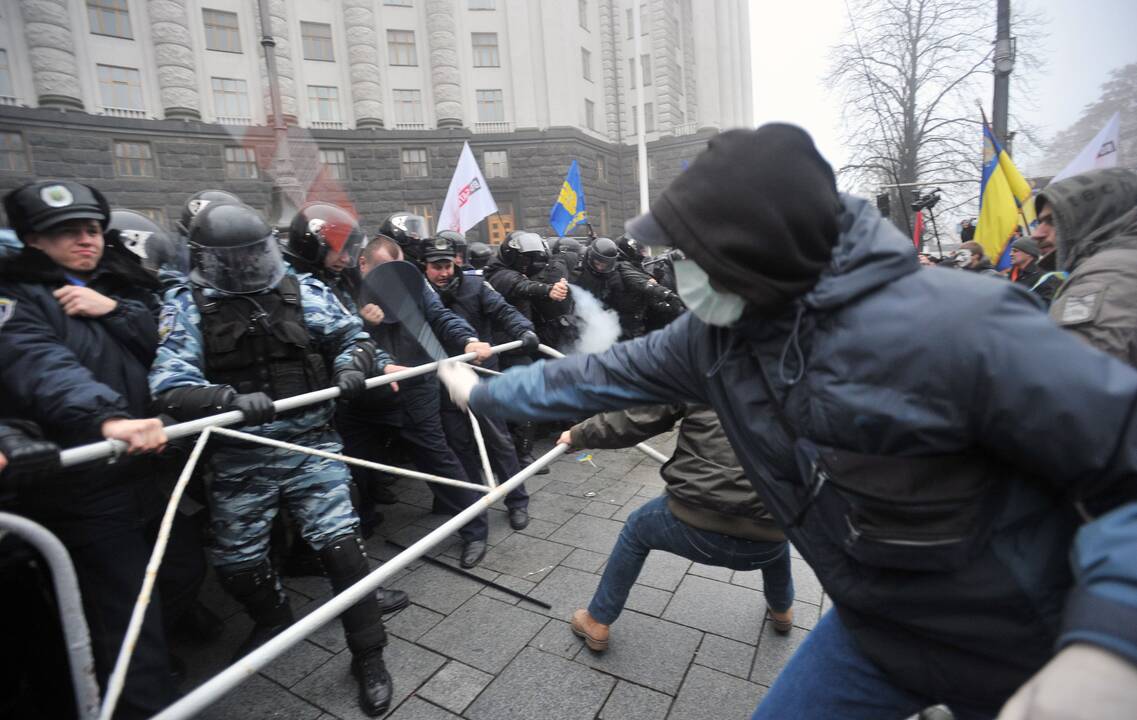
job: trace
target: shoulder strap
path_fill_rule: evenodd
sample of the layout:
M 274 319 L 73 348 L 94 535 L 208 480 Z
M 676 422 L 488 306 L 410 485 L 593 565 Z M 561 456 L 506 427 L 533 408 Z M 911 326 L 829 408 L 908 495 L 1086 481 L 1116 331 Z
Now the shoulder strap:
M 284 303 L 291 305 L 298 305 L 300 302 L 300 286 L 296 276 L 286 274 L 278 284 L 276 290 L 280 295 Z

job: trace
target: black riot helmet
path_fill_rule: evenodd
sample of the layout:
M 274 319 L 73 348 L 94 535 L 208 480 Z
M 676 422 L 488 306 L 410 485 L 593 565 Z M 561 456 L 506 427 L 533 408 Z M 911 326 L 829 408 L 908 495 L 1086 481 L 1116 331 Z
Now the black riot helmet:
M 607 275 L 614 271 L 619 257 L 619 251 L 615 243 L 610 238 L 598 237 L 591 245 L 585 253 L 585 264 L 589 271 L 597 275 Z
M 143 266 L 155 272 L 165 267 L 183 272 L 187 269 L 182 266 L 178 243 L 172 234 L 141 213 L 126 209 L 113 209 L 110 214 L 110 222 L 107 231 L 116 231 L 119 245 L 139 257 Z
M 329 254 L 347 253 L 347 268 L 356 264 L 365 239 L 363 232 L 354 216 L 342 208 L 327 202 L 310 202 L 299 209 L 290 224 L 287 242 L 287 253 L 313 265 L 322 265 Z
M 619 252 L 620 258 L 629 262 L 638 268 L 642 267 L 643 260 L 647 257 L 647 252 L 645 247 L 634 238 L 624 234 L 617 241 L 617 247 Z
M 453 230 L 443 230 L 438 232 L 437 236 L 450 240 L 453 246 L 455 263 L 460 266 L 465 265 L 467 256 L 468 246 L 464 234 Z
M 545 240 L 535 233 L 522 231 L 515 231 L 510 233 L 506 240 L 501 246 L 499 251 L 503 263 L 507 266 L 526 275 L 532 275 L 543 269 L 548 263 L 549 255 L 548 246 Z
M 493 255 L 493 249 L 487 244 L 480 242 L 475 242 L 470 244 L 468 251 L 468 257 L 469 265 L 476 270 L 481 270 L 488 264 Z
M 558 254 L 565 254 L 572 253 L 578 256 L 582 252 L 582 247 L 580 242 L 574 238 L 570 237 L 564 237 L 558 239 L 557 250 Z
M 229 203 L 242 204 L 241 200 L 232 193 L 220 190 L 209 189 L 196 192 L 188 198 L 183 208 L 180 220 L 177 225 L 179 232 L 188 236 L 192 222 L 199 212 L 212 203 Z
M 285 267 L 279 243 L 272 228 L 257 211 L 245 205 L 228 203 L 210 203 L 198 213 L 190 227 L 189 242 L 191 253 L 191 279 L 194 283 L 214 288 L 224 293 L 237 294 L 249 294 L 261 292 L 275 287 L 285 275 Z
M 394 213 L 387 217 L 377 232 L 392 239 L 402 248 L 405 259 L 421 266 L 420 247 L 421 241 L 429 235 L 427 222 L 424 217 L 403 211 Z

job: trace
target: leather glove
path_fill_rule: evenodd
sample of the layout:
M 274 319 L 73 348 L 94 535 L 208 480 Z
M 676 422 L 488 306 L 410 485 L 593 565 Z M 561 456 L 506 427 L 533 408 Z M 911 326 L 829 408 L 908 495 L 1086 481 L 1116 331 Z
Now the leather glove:
M 445 385 L 454 404 L 464 411 L 467 409 L 469 398 L 473 388 L 479 383 L 476 373 L 466 365 L 453 362 L 441 362 L 438 367 L 437 374 L 440 381 Z
M 1011 697 L 998 716 L 998 720 L 1121 720 L 1132 717 L 1137 703 L 1137 665 L 1119 655 L 1089 643 L 1075 643 L 1064 648 Z
M 238 410 L 243 413 L 246 426 L 262 425 L 273 420 L 275 416 L 275 408 L 272 399 L 266 394 L 261 392 L 236 394 L 230 400 L 226 410 Z
M 350 368 L 337 372 L 334 379 L 336 385 L 340 391 L 340 399 L 349 400 L 362 395 L 366 390 L 366 374 L 358 369 Z
M 527 351 L 533 351 L 537 350 L 540 343 L 540 339 L 536 333 L 532 331 L 525 331 L 517 338 L 523 343 L 520 349 Z
M 376 345 L 371 340 L 363 340 L 355 342 L 350 352 L 351 360 L 350 369 L 359 371 L 366 377 L 370 377 L 376 375 L 376 365 L 375 361 L 377 349 Z
M 8 460 L 4 475 L 8 479 L 19 478 L 30 479 L 36 476 L 57 472 L 60 465 L 60 448 L 54 443 L 36 437 L 20 428 L 5 424 L 0 426 L 0 453 Z

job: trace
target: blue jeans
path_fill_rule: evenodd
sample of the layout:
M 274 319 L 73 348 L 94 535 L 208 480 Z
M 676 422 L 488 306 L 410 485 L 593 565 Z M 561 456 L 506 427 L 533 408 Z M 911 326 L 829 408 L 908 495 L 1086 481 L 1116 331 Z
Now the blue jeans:
M 844 720 L 903 720 L 925 708 L 942 702 L 949 705 L 957 720 L 989 720 L 997 715 L 999 708 L 979 708 L 960 705 L 941 698 L 925 697 L 898 687 L 861 651 L 835 611 L 830 610 L 821 619 L 789 661 L 752 715 L 752 720 L 780 720 L 784 718 L 799 720 L 828 720 L 835 717 Z
M 619 615 L 650 551 L 661 550 L 684 557 L 698 563 L 744 571 L 762 569 L 767 602 L 774 611 L 783 612 L 790 608 L 794 596 L 787 543 L 746 540 L 714 532 L 694 528 L 678 519 L 669 509 L 666 495 L 661 495 L 631 513 L 616 542 L 601 580 L 588 608 L 590 615 L 601 624 L 612 624 Z

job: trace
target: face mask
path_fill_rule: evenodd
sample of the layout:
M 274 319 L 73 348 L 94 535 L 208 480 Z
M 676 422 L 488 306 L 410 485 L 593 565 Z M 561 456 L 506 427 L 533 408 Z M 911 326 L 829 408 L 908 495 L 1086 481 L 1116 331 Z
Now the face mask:
M 674 262 L 674 267 L 677 290 L 680 297 L 689 309 L 702 321 L 713 326 L 728 327 L 741 317 L 747 301 L 734 293 L 721 292 L 711 287 L 710 280 L 705 271 L 692 260 L 685 259 Z

